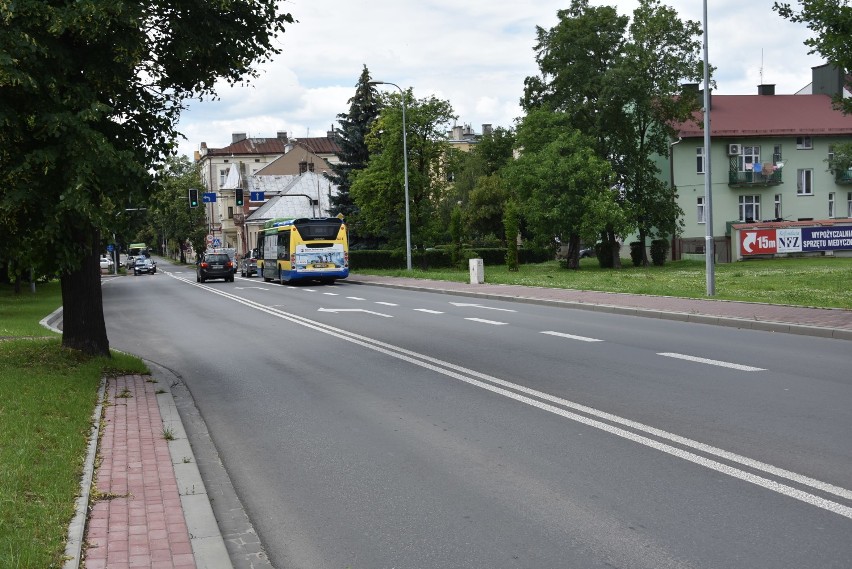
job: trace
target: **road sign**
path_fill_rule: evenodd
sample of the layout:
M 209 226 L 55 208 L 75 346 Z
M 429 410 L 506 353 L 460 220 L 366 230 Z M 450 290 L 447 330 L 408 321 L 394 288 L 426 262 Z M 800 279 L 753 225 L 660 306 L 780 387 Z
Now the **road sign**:
M 221 239 L 217 238 L 214 238 L 212 242 L 212 246 L 215 248 L 217 248 L 221 247 Z
M 250 192 L 250 201 L 255 202 L 264 201 L 265 197 L 265 195 L 263 191 L 254 191 Z
M 202 197 L 202 202 L 205 203 L 212 203 L 217 201 L 217 196 L 215 192 L 205 192 Z
M 107 251 L 109 252 L 113 252 L 114 250 L 114 245 L 112 244 L 108 244 L 107 247 Z
M 206 241 L 208 245 L 212 244 L 214 237 L 212 234 L 208 234 L 206 237 Z

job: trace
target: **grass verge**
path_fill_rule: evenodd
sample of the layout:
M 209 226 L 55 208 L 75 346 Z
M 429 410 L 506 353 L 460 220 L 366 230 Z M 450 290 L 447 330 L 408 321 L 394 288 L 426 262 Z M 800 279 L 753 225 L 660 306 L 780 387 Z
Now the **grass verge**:
M 852 309 L 852 258 L 828 257 L 750 260 L 736 263 L 717 264 L 715 268 L 716 299 L 818 307 Z M 623 268 L 619 270 L 601 269 L 595 259 L 582 259 L 580 270 L 574 271 L 561 268 L 556 261 L 538 264 L 521 265 L 519 271 L 511 272 L 504 266 L 485 266 L 486 283 L 505 284 L 694 298 L 707 298 L 705 263 L 698 261 L 683 261 L 669 262 L 661 267 L 633 267 L 629 259 L 622 259 Z M 355 269 L 354 273 L 421 278 L 462 282 L 469 282 L 469 270 L 388 270 L 380 271 Z
M 59 336 L 38 325 L 39 321 L 62 304 L 58 283 L 38 284 L 35 295 L 26 290 L 15 296 L 6 286 L 0 286 L 0 401 L 0 567 L 7 569 L 51 568 L 62 566 L 68 526 L 72 517 L 86 455 L 86 447 L 101 377 L 129 373 L 143 373 L 147 371 L 140 359 L 114 352 L 113 358 L 92 358 L 61 348 Z

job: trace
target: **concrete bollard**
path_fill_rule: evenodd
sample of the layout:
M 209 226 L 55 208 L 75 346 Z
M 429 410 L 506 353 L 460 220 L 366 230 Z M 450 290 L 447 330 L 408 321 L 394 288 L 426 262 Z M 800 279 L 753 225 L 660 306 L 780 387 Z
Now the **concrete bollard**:
M 483 259 L 479 258 L 469 259 L 470 284 L 483 284 L 485 279 L 484 272 L 484 266 Z

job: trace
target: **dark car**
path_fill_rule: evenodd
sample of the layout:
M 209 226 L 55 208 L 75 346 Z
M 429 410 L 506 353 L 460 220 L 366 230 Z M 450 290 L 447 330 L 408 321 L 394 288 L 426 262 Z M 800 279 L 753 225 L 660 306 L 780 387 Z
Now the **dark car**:
M 256 250 L 254 250 L 245 254 L 240 261 L 240 273 L 242 277 L 250 277 L 257 274 L 257 265 Z
M 135 276 L 143 273 L 150 274 L 156 274 L 156 263 L 149 257 L 139 256 L 135 259 L 133 268 Z
M 596 255 L 594 248 L 595 247 L 586 247 L 579 250 L 579 258 L 595 257 Z
M 227 253 L 208 253 L 197 263 L 197 282 L 204 282 L 210 279 L 223 279 L 227 282 L 233 282 L 235 270 L 234 265 Z

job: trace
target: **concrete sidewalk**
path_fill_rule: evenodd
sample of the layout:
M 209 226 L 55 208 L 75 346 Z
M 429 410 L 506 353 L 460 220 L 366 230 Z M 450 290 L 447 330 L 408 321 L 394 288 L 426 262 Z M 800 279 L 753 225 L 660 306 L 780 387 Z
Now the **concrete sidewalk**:
M 138 568 L 163 569 L 232 569 L 232 565 L 169 387 L 144 376 L 134 375 L 110 379 L 106 390 L 103 432 L 98 450 L 99 464 L 91 457 L 94 498 L 83 536 L 78 536 L 78 554 L 64 569 L 125 569 Z M 573 308 L 752 329 L 852 340 L 852 311 L 701 299 L 688 299 L 508 285 L 472 284 L 405 278 L 352 275 L 346 283 L 414 289 L 489 299 L 563 306 Z M 61 309 L 45 319 L 45 325 L 61 327 Z M 73 535 L 68 545 L 73 549 Z

